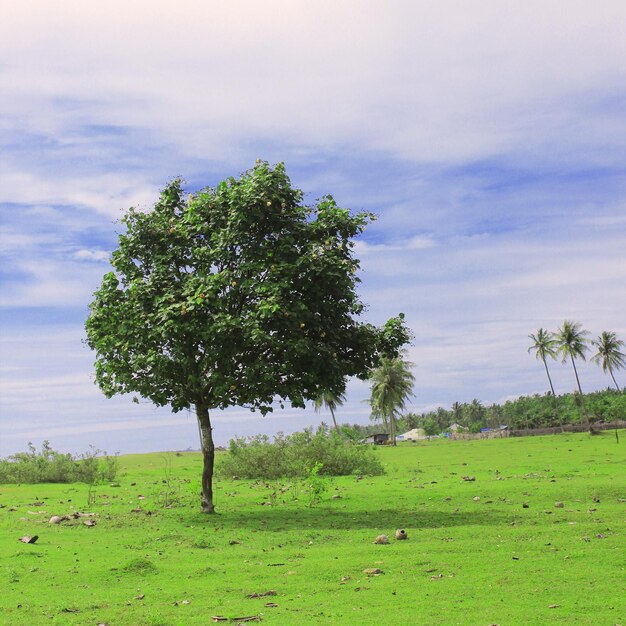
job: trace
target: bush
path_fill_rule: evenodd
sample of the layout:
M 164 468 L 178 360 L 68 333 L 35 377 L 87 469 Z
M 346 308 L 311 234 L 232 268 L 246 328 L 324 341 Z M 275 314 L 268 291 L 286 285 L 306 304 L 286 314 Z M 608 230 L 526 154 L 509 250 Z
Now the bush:
M 343 438 L 334 431 L 330 431 L 327 427 L 321 426 L 315 433 L 311 428 L 289 435 L 277 434 L 272 442 L 265 434 L 252 437 L 231 439 L 228 453 L 217 466 L 218 473 L 223 476 L 238 476 L 242 478 L 254 478 L 275 479 L 289 477 L 308 477 L 313 467 L 319 466 L 316 474 L 334 476 L 356 474 L 380 475 L 385 472 L 376 455 L 375 447 L 358 444 Z
M 76 457 L 68 453 L 64 454 L 53 450 L 48 441 L 44 441 L 39 453 L 30 441 L 28 445 L 28 452 L 18 453 L 5 459 L 0 459 L 0 483 L 61 483 L 82 482 L 93 485 L 103 481 L 111 481 L 116 478 L 118 469 L 118 459 L 107 455 L 99 456 L 101 452 L 93 448 L 89 452 Z

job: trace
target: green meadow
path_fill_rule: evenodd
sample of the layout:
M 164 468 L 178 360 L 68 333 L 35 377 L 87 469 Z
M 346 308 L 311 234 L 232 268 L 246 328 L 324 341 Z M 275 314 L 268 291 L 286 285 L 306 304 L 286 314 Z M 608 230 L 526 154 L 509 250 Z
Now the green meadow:
M 120 457 L 118 481 L 91 492 L 83 484 L 0 485 L 0 620 L 1 624 L 170 625 L 225 623 L 304 624 L 456 624 L 487 625 L 588 624 L 592 626 L 626 624 L 626 431 L 617 445 L 613 431 L 594 436 L 584 434 L 474 441 L 433 441 L 376 450 L 386 469 L 386 476 L 325 478 L 323 500 L 312 506 L 302 481 L 217 480 L 215 516 L 199 513 L 199 453 L 133 455 Z M 51 525 L 50 516 L 75 513 L 94 513 Z M 408 540 L 396 541 L 395 529 L 406 529 Z M 389 536 L 388 546 L 373 543 L 380 533 Z M 36 543 L 21 543 L 20 537 L 38 535 Z

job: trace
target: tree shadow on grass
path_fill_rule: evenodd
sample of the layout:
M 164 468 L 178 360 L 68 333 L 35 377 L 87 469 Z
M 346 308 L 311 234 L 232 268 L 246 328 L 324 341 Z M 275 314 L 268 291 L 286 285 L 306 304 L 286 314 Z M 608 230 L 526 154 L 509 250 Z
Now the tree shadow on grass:
M 507 524 L 514 520 L 514 515 L 495 510 L 450 512 L 438 510 L 426 511 L 405 508 L 383 509 L 376 511 L 348 511 L 319 506 L 314 508 L 293 509 L 261 507 L 257 510 L 247 508 L 243 511 L 230 511 L 214 516 L 198 515 L 194 522 L 209 524 L 216 524 L 248 530 L 278 531 L 311 529 L 364 530 L 401 527 L 435 529 L 469 526 L 495 526 Z

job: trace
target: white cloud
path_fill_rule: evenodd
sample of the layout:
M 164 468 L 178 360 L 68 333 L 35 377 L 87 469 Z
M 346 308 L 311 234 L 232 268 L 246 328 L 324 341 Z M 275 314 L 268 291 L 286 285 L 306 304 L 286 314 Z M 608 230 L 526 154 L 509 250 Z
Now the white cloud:
M 13 85 L 4 107 L 9 120 L 25 120 L 44 133 L 67 136 L 69 125 L 86 122 L 150 128 L 189 155 L 237 161 L 242 141 L 252 138 L 322 147 L 342 145 L 368 150 L 383 150 L 421 161 L 462 160 L 552 144 L 556 135 L 561 139 L 560 157 L 576 158 L 568 146 L 586 146 L 598 136 L 619 138 L 625 125 L 618 115 L 603 114 L 602 123 L 580 126 L 577 106 L 595 99 L 602 101 L 615 85 L 624 83 L 626 44 L 619 28 L 626 17 L 624 3 L 604 1 L 601 12 L 579 2 L 531 2 L 514 7 L 492 2 L 462 6 L 455 2 L 376 3 L 346 2 L 340 4 L 269 1 L 257 6 L 244 1 L 224 4 L 189 2 L 178 5 L 142 1 L 131 4 L 115 2 L 104 5 L 65 2 L 62 10 L 46 2 L 10 5 L 4 18 L 0 50 L 13 62 L 2 67 L 3 83 Z M 65 105 L 71 115 L 58 115 Z M 125 16 L 119 21 L 116 6 Z
M 74 253 L 73 257 L 79 260 L 101 262 L 109 262 L 110 258 L 110 252 L 99 250 L 81 249 Z
M 52 177 L 46 174 L 25 169 L 18 169 L 12 165 L 3 164 L 3 185 L 0 189 L 0 202 L 8 202 L 32 205 L 66 205 L 78 208 L 86 208 L 111 218 L 119 218 L 124 210 L 132 206 L 140 207 L 153 205 L 159 191 L 156 185 L 150 185 L 137 174 L 109 173 L 104 172 L 85 176 L 77 176 L 70 171 L 64 172 Z

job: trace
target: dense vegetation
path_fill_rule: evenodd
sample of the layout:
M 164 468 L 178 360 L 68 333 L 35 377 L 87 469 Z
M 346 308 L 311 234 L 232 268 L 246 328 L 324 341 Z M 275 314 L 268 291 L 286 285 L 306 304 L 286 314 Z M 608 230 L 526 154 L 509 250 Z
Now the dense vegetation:
M 26 483 L 30 484 L 45 483 L 65 483 L 82 482 L 92 485 L 102 481 L 111 481 L 115 479 L 118 471 L 118 458 L 106 455 L 95 449 L 75 457 L 68 453 L 64 454 L 53 450 L 48 441 L 44 441 L 39 452 L 30 442 L 28 445 L 28 452 L 17 453 L 5 459 L 0 459 L 0 483 Z
M 219 466 L 220 475 L 229 477 L 274 479 L 288 477 L 305 477 L 317 466 L 316 474 L 337 476 L 355 474 L 381 475 L 384 470 L 373 448 L 347 440 L 325 426 L 321 426 L 314 432 L 311 428 L 286 436 L 280 433 L 272 439 L 264 435 L 259 435 L 245 439 L 239 438 L 230 441 L 229 454 L 224 457 Z

